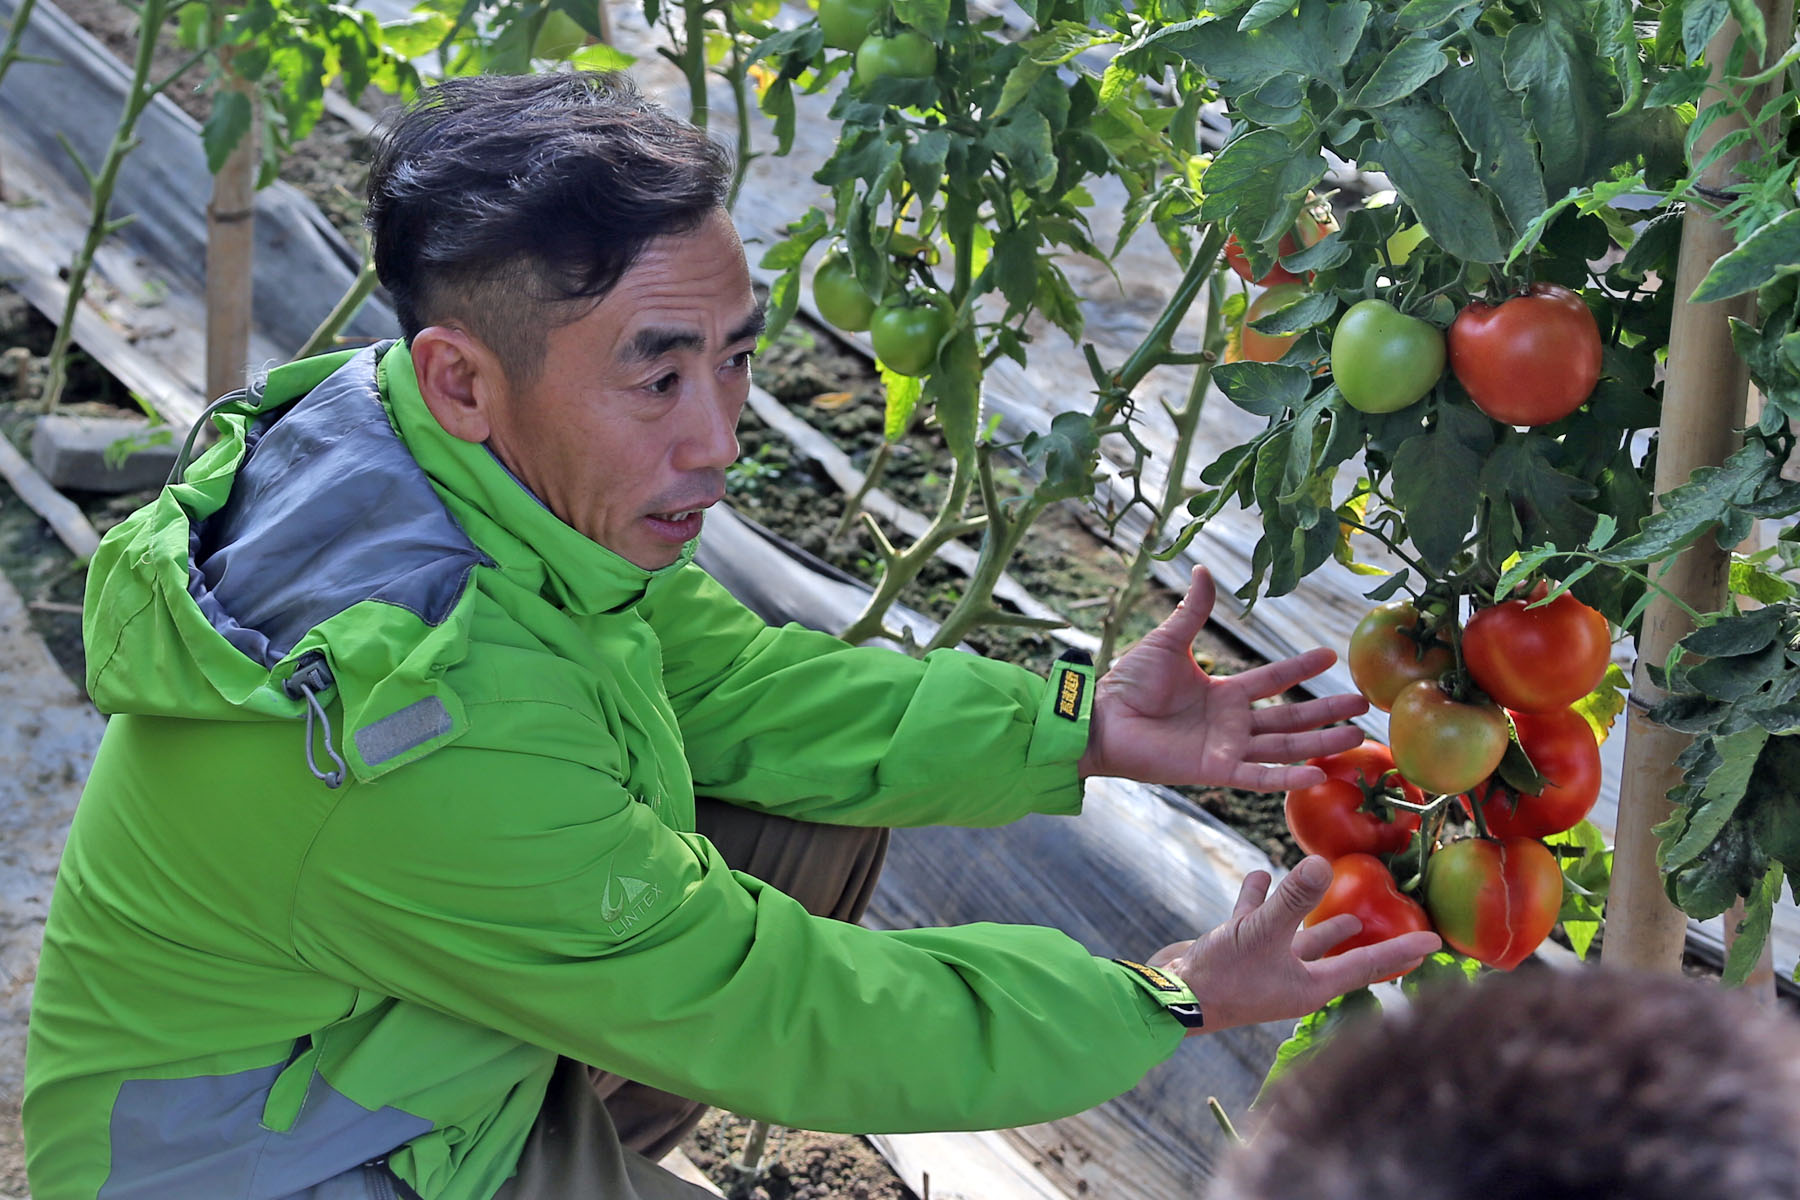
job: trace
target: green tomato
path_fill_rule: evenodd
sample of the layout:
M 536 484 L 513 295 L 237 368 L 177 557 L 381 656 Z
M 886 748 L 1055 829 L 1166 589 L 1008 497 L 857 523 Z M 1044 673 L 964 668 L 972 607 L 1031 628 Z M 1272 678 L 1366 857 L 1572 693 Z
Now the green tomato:
M 818 18 L 827 47 L 849 51 L 856 50 L 876 26 L 887 7 L 876 0 L 818 0 Z
M 1396 268 L 1402 266 L 1409 260 L 1412 253 L 1427 237 L 1426 232 L 1421 224 L 1415 224 L 1400 228 L 1386 239 L 1386 248 L 1389 261 Z
M 870 35 L 857 48 L 855 59 L 855 79 L 865 86 L 877 79 L 886 77 L 905 78 L 927 78 L 934 74 L 937 66 L 937 49 L 934 43 L 917 31 L 903 30 L 890 36 Z
M 914 376 L 926 374 L 936 360 L 938 347 L 951 326 L 949 314 L 945 308 L 926 302 L 915 302 L 902 305 L 883 305 L 874 312 L 870 326 L 870 337 L 878 358 L 890 369 L 900 374 Z
M 1350 307 L 1337 326 L 1331 343 L 1331 369 L 1338 389 L 1352 407 L 1367 413 L 1392 413 L 1411 405 L 1429 392 L 1445 367 L 1445 337 L 1434 325 L 1404 314 L 1380 299 L 1366 299 Z
M 813 276 L 812 287 L 814 300 L 820 314 L 827 322 L 845 331 L 865 331 L 869 329 L 875 303 L 856 279 L 850 260 L 844 253 L 834 252 L 823 257 Z

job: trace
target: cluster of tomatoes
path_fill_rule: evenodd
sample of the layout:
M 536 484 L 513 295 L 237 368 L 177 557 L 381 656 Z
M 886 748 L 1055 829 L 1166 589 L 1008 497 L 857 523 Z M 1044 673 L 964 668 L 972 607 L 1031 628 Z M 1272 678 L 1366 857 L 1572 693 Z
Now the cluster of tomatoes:
M 1593 726 L 1573 705 L 1600 685 L 1610 659 L 1610 630 L 1604 617 L 1566 592 L 1545 603 L 1546 584 L 1527 595 L 1478 609 L 1460 629 L 1450 617 L 1422 611 L 1409 600 L 1372 609 L 1352 633 L 1348 661 L 1353 680 L 1370 704 L 1390 713 L 1390 747 L 1371 740 L 1350 751 L 1309 760 L 1327 773 L 1325 782 L 1287 793 L 1287 826 L 1301 849 L 1331 860 L 1334 880 L 1307 925 L 1347 911 L 1361 919 L 1363 931 L 1333 948 L 1333 954 L 1413 930 L 1435 929 L 1449 946 L 1490 966 L 1509 970 L 1531 955 L 1555 926 L 1563 901 L 1562 868 L 1542 838 L 1574 828 L 1592 809 L 1601 787 L 1601 761 Z M 1472 836 L 1445 837 L 1451 803 L 1474 825 Z
M 823 320 L 847 332 L 867 332 L 878 357 L 892 372 L 916 377 L 929 372 L 953 319 L 948 299 L 935 288 L 903 289 L 884 279 L 882 290 L 873 294 L 859 281 L 848 255 L 840 248 L 828 252 L 815 269 L 812 288 L 815 304 Z M 927 79 L 937 71 L 938 47 L 920 31 L 900 26 L 885 32 L 889 5 L 871 0 L 819 0 L 818 17 L 826 47 L 853 53 L 852 87 L 863 88 L 882 78 Z M 890 239 L 889 250 L 902 255 L 927 253 L 925 243 L 896 235 Z
M 1578 294 L 1556 284 L 1537 283 L 1495 306 L 1478 299 L 1462 307 L 1446 332 L 1375 297 L 1352 304 L 1336 324 L 1329 347 L 1333 381 L 1348 405 L 1367 413 L 1393 413 L 1416 403 L 1431 391 L 1447 366 L 1481 412 L 1508 425 L 1534 427 L 1549 424 L 1570 415 L 1589 398 L 1599 379 L 1603 346 L 1594 315 Z M 1279 244 L 1276 266 L 1256 280 L 1235 238 L 1226 247 L 1227 264 L 1242 278 L 1267 289 L 1254 299 L 1228 345 L 1227 360 L 1274 362 L 1283 356 L 1298 334 L 1267 335 L 1253 328 L 1254 321 L 1294 304 L 1306 291 L 1306 280 L 1280 265 L 1280 260 L 1322 240 L 1335 226 L 1327 209 L 1309 208 Z M 1422 228 L 1411 225 L 1388 239 L 1389 258 L 1397 264 L 1425 237 Z

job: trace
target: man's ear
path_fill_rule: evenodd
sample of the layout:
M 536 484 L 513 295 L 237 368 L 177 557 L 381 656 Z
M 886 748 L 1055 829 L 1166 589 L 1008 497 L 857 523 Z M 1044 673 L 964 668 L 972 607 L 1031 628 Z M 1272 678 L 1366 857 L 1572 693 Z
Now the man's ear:
M 423 401 L 445 431 L 458 438 L 473 443 L 485 443 L 491 435 L 494 407 L 505 393 L 505 378 L 497 359 L 480 340 L 456 326 L 436 325 L 421 329 L 411 340 L 411 354 Z

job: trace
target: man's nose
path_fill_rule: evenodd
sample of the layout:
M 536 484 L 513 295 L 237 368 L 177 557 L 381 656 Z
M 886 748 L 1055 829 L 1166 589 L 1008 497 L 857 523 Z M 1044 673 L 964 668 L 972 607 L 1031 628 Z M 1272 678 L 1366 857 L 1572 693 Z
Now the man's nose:
M 681 470 L 707 470 L 722 471 L 737 461 L 739 446 L 735 431 L 744 400 L 722 388 L 698 399 L 690 428 L 681 444 L 675 465 Z

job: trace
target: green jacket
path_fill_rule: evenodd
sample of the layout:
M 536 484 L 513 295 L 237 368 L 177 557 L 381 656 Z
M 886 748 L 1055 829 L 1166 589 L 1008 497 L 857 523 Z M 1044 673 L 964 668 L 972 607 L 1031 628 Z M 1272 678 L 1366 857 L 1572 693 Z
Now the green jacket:
M 1008 1126 L 1065 1116 L 1129 1089 L 1184 1033 L 1140 977 L 1049 929 L 992 925 L 882 933 L 811 916 L 788 897 L 728 868 L 693 827 L 694 789 L 771 813 L 846 824 L 1000 824 L 1032 812 L 1075 812 L 1087 710 L 1027 671 L 954 651 L 917 659 L 759 620 L 694 565 L 642 571 L 562 524 L 483 447 L 448 437 L 425 409 L 403 344 L 289 364 L 215 416 L 220 440 L 153 503 L 107 535 L 91 566 L 85 626 L 90 694 L 111 719 L 72 828 L 51 907 L 33 1005 L 23 1116 L 35 1198 L 362 1196 L 358 1164 L 381 1157 L 428 1200 L 487 1199 L 512 1172 L 558 1054 L 758 1118 L 819 1130 L 897 1131 Z

